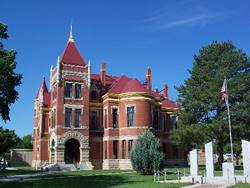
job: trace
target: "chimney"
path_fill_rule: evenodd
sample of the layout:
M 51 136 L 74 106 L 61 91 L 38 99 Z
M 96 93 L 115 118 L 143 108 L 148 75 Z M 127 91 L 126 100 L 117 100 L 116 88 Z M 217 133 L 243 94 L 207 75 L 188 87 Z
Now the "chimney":
M 152 89 L 151 76 L 151 70 L 149 67 L 146 71 L 146 78 L 147 88 L 150 92 Z
M 164 86 L 164 97 L 167 98 L 168 98 L 168 85 L 166 83 Z
M 157 87 L 155 90 L 154 88 L 154 92 L 159 93 L 159 91 Z
M 100 77 L 102 85 L 105 86 L 106 84 L 106 64 L 104 63 L 103 62 L 100 66 Z

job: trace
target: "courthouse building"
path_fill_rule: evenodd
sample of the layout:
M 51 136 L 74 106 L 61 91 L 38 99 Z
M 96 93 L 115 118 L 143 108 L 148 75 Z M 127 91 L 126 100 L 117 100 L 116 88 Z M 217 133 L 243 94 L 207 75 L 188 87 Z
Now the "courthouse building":
M 76 164 L 88 169 L 96 168 L 109 169 L 131 169 L 131 163 L 129 159 L 129 152 L 136 142 L 138 135 L 146 129 L 150 128 L 161 141 L 163 150 L 165 154 L 165 164 L 176 165 L 185 162 L 185 152 L 173 145 L 169 139 L 170 130 L 176 128 L 176 117 L 172 114 L 177 108 L 176 103 L 168 99 L 168 85 L 163 86 L 162 91 L 152 90 L 151 71 L 149 68 L 146 70 L 145 81 L 141 82 L 135 78 L 131 78 L 125 75 L 119 76 L 107 75 L 106 64 L 100 64 L 100 74 L 95 74 L 91 72 L 91 62 L 86 63 L 76 46 L 71 32 L 65 49 L 63 53 L 59 58 L 55 67 L 51 67 L 50 72 L 49 91 L 46 84 L 44 77 L 35 99 L 33 158 L 32 165 L 38 167 L 45 164 L 54 163 L 63 165 L 66 164 Z

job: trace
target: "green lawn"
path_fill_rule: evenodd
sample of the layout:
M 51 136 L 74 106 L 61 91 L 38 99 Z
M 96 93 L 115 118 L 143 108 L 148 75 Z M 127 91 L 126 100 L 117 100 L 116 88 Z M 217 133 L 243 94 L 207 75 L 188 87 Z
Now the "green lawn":
M 235 185 L 229 187 L 231 188 L 249 188 L 250 186 L 250 184 L 240 183 L 242 184 L 239 184 Z
M 91 170 L 93 171 L 88 171 L 68 172 L 40 177 L 36 177 L 25 180 L 21 182 L 9 183 L 0 183 L 0 188 L 11 188 L 15 187 L 22 188 L 27 188 L 29 187 L 36 188 L 81 188 L 85 187 L 102 188 L 110 187 L 117 188 L 129 188 L 133 187 L 140 188 L 176 188 L 181 187 L 185 185 L 190 185 L 186 183 L 164 184 L 153 182 L 153 176 L 148 176 L 140 175 L 135 172 L 121 174 L 117 174 L 103 175 L 105 173 L 114 173 L 123 172 L 125 171 L 111 170 Z M 89 176 L 85 176 L 91 174 L 98 174 L 100 175 Z
M 88 170 L 86 171 L 79 171 L 61 172 L 53 174 L 48 175 L 29 178 L 21 182 L 9 183 L 0 183 L 0 188 L 7 188 L 18 187 L 23 188 L 27 187 L 44 188 L 62 188 L 71 187 L 77 188 L 84 187 L 103 188 L 107 187 L 122 188 L 134 187 L 151 188 L 174 188 L 181 187 L 189 184 L 184 184 L 178 183 L 174 184 L 164 184 L 153 182 L 153 176 L 144 176 L 140 175 L 135 172 L 126 170 Z M 165 169 L 167 175 L 166 180 L 177 180 L 178 174 L 178 170 L 180 176 L 189 175 L 189 167 L 185 168 L 169 168 Z M 0 171 L 0 176 L 5 176 L 19 174 L 25 174 L 37 172 L 30 168 L 19 168 L 15 170 Z M 241 188 L 250 187 L 249 184 L 238 184 L 236 188 Z M 202 167 L 199 169 L 200 175 L 204 175 L 204 169 L 206 169 Z M 235 173 L 239 175 L 243 173 L 241 169 L 237 169 Z M 219 176 L 223 174 L 221 173 L 223 172 L 215 170 L 215 175 Z M 160 175 L 160 180 L 165 180 L 164 175 Z M 116 174 L 120 172 L 122 174 Z

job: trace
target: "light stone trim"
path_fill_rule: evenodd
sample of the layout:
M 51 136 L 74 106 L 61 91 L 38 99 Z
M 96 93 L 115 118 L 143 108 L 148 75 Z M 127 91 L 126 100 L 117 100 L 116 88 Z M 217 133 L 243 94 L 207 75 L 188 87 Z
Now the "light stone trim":
M 136 104 L 127 104 L 125 107 L 125 111 L 127 115 L 127 108 L 130 107 L 134 107 L 134 113 L 136 113 Z M 135 114 L 134 115 L 135 117 Z
M 129 135 L 125 136 L 105 136 L 103 137 L 103 141 L 111 141 L 120 140 L 118 141 L 127 140 L 137 140 L 138 138 L 138 136 L 134 135 Z
M 88 82 L 88 74 L 86 73 L 77 72 L 71 71 L 67 71 L 63 70 L 62 73 L 62 78 L 66 76 L 77 76 L 81 78 L 87 82 Z
M 73 138 L 79 141 L 80 145 L 80 147 L 86 148 L 90 147 L 88 146 L 89 140 L 89 138 L 88 137 L 81 134 L 80 132 L 76 131 L 68 131 L 62 135 L 58 137 L 58 146 L 59 144 L 61 145 L 65 145 L 66 141 Z
M 64 113 L 65 115 L 65 108 L 72 108 L 73 111 L 75 111 L 75 109 L 81 109 L 81 115 L 83 115 L 83 111 L 84 105 L 80 105 L 70 104 L 64 104 L 63 114 Z

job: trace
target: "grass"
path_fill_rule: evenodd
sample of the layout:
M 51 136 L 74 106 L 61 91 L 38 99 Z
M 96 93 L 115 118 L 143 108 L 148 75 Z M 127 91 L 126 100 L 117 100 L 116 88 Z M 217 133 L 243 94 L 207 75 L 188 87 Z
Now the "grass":
M 4 177 L 8 176 L 19 175 L 27 174 L 36 173 L 40 171 L 37 171 L 34 169 L 30 167 L 18 167 L 12 170 L 0 170 L 0 177 Z
M 153 176 L 148 176 L 137 174 L 136 172 L 123 170 L 86 170 L 84 171 L 79 171 L 61 172 L 53 174 L 42 176 L 31 177 L 20 182 L 8 183 L 0 183 L 0 188 L 10 188 L 17 187 L 24 188 L 28 187 L 41 188 L 45 187 L 48 188 L 62 188 L 66 187 L 73 188 L 83 187 L 104 188 L 108 187 L 119 188 L 137 187 L 148 188 L 175 188 L 190 184 L 184 183 L 171 183 L 165 184 L 157 183 L 153 181 Z M 180 176 L 188 175 L 190 174 L 188 166 L 181 168 L 167 168 L 164 170 L 167 174 L 166 179 L 169 180 L 177 180 L 178 172 Z M 17 168 L 17 170 L 12 170 L 0 171 L 0 176 L 6 176 L 18 174 L 27 174 L 37 172 L 33 168 L 21 168 Z M 238 184 L 231 188 L 241 188 L 250 187 L 249 184 Z M 205 167 L 199 167 L 199 174 L 204 176 Z M 236 175 L 241 175 L 243 172 L 241 168 L 239 170 L 238 167 L 235 171 Z M 218 170 L 215 170 L 215 176 L 222 176 L 222 171 Z M 164 175 L 160 175 L 160 180 L 165 180 Z
M 50 188 L 80 188 L 85 187 L 102 188 L 106 188 L 110 187 L 115 188 L 127 188 L 136 187 L 141 188 L 139 187 L 146 188 L 176 188 L 181 187 L 185 185 L 191 185 L 186 183 L 175 183 L 167 184 L 157 183 L 153 181 L 153 176 L 148 176 L 137 174 L 136 172 L 130 171 L 132 173 L 122 173 L 128 171 L 110 170 L 94 170 L 90 171 L 86 171 L 68 172 L 60 173 L 47 176 L 31 178 L 20 182 L 4 183 L 0 183 L 0 188 L 11 188 L 15 187 L 22 188 L 26 188 L 30 187 L 35 188 L 45 188 L 43 187 Z M 117 173 L 121 171 L 121 174 L 116 174 L 102 175 L 109 173 Z M 98 174 L 93 176 L 85 176 L 83 175 Z
M 250 186 L 250 184 L 245 183 L 241 183 L 239 184 L 235 184 L 237 185 L 230 186 L 230 188 L 249 188 Z

